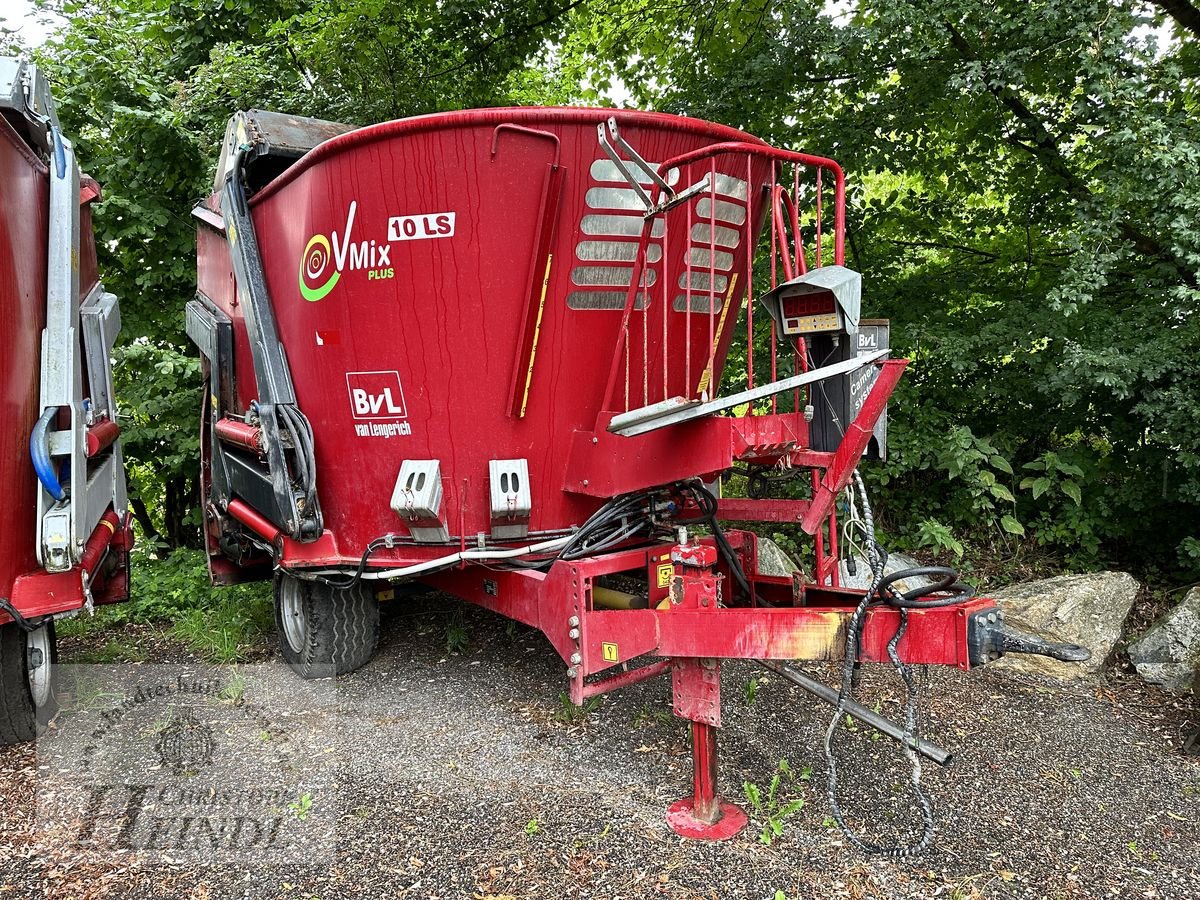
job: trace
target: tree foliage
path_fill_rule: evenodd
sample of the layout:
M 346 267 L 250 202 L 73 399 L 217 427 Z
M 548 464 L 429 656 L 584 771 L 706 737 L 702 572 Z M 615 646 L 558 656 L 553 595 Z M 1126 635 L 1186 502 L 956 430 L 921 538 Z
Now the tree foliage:
M 66 125 L 107 195 L 96 216 L 105 279 L 123 298 L 127 398 L 137 397 L 129 446 L 148 521 L 170 543 L 184 539 L 194 496 L 195 367 L 186 366 L 181 309 L 195 287 L 190 206 L 207 190 L 225 119 L 236 108 L 267 107 L 358 123 L 452 108 L 500 104 L 617 101 L 726 122 L 782 145 L 836 157 L 850 173 L 849 264 L 866 274 L 866 308 L 893 321 L 893 346 L 914 360 L 892 407 L 892 460 L 871 475 L 884 496 L 889 530 L 911 541 L 950 550 L 969 539 L 999 548 L 1036 545 L 1075 565 L 1119 564 L 1194 575 L 1200 567 L 1200 335 L 1196 273 L 1200 263 L 1200 9 L 1186 0 L 1031 0 L 897 0 L 835 4 L 814 0 L 505 0 L 501 2 L 345 0 L 65 0 L 53 4 L 68 22 L 37 54 L 52 74 Z
M 839 16 L 810 0 L 689 5 L 682 12 L 635 0 L 607 28 L 600 20 L 577 32 L 571 61 L 591 73 L 598 91 L 621 83 L 640 104 L 728 122 L 774 142 L 839 158 L 851 174 L 849 263 L 866 274 L 866 307 L 893 320 L 893 344 L 915 361 L 893 407 L 893 459 L 876 480 L 886 485 L 891 524 L 910 532 L 931 519 L 965 532 L 1023 535 L 1075 562 L 1195 567 L 1200 502 L 1200 402 L 1193 387 L 1200 372 L 1197 271 L 1200 260 L 1200 126 L 1196 106 L 1198 15 L 1188 2 L 1164 2 L 1158 10 L 1135 3 L 1074 0 L 857 3 Z M 1167 19 L 1162 10 L 1183 10 L 1192 18 Z

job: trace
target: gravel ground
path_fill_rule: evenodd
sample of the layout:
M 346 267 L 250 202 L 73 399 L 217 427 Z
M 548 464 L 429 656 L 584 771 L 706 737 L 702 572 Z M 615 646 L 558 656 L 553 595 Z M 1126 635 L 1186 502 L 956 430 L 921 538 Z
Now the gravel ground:
M 336 702 L 318 714 L 315 733 L 337 761 L 334 786 L 317 797 L 310 814 L 313 834 L 337 834 L 308 864 L 272 860 L 203 866 L 119 853 L 80 863 L 69 830 L 34 821 L 37 756 L 30 746 L 0 750 L 0 897 L 31 897 L 544 898 L 753 898 L 1200 897 L 1200 759 L 1178 753 L 1192 709 L 1123 677 L 1062 688 L 995 675 L 931 669 L 924 681 L 923 734 L 957 752 L 950 768 L 924 767 L 939 830 L 933 848 L 914 860 L 898 862 L 866 856 L 852 848 L 828 818 L 820 740 L 831 710 L 749 664 L 726 665 L 720 767 L 724 794 L 744 804 L 744 780 L 766 791 L 780 773 L 774 807 L 804 800 L 768 846 L 759 841 L 769 810 L 751 811 L 751 827 L 731 842 L 685 842 L 665 827 L 664 808 L 690 791 L 690 758 L 684 724 L 670 716 L 669 680 L 656 680 L 607 697 L 582 719 L 563 713 L 564 671 L 540 635 L 475 609 L 461 615 L 470 643 L 463 653 L 446 653 L 447 624 L 459 621 L 459 606 L 431 598 L 387 617 L 379 653 L 370 665 L 338 682 Z M 916 817 L 907 792 L 907 765 L 894 744 L 858 725 L 839 734 L 844 805 L 862 833 L 884 840 L 904 838 Z M 860 697 L 894 717 L 900 714 L 895 676 L 880 668 L 866 674 Z M 275 684 L 248 686 L 246 699 L 264 704 L 294 683 L 281 671 Z M 156 641 L 150 662 L 189 662 L 186 652 L 167 641 Z M 112 634 L 64 643 L 62 661 L 110 638 Z M 834 672 L 817 668 L 810 671 L 832 683 Z

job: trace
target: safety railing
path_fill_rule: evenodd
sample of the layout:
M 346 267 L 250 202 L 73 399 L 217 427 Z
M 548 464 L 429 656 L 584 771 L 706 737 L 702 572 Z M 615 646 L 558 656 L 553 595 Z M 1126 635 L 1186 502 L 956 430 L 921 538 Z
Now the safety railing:
M 681 205 L 659 186 L 645 215 L 603 397 L 603 410 L 618 411 L 676 401 L 706 400 L 716 395 L 724 351 L 739 320 L 744 321 L 746 351 L 745 382 L 748 390 L 756 387 L 754 277 L 764 219 L 770 235 L 767 267 L 771 288 L 811 269 L 822 266 L 827 255 L 823 197 L 828 190 L 826 175 L 832 175 L 834 211 L 832 238 L 833 262 L 843 264 L 845 249 L 845 178 L 841 167 L 832 159 L 746 142 L 719 142 L 669 159 L 656 166 L 661 180 L 675 168 L 680 172 L 679 183 L 694 185 Z M 777 382 L 789 349 L 793 374 L 808 370 L 809 362 L 803 338 L 783 346 L 772 318 L 767 317 L 768 340 L 770 381 Z M 679 250 L 667 213 L 685 203 L 682 278 L 669 277 Z M 803 193 L 811 193 L 811 248 L 806 245 L 796 199 Z M 652 233 L 661 244 L 662 276 L 655 286 L 647 276 Z M 761 196 L 754 191 L 756 162 L 760 171 L 766 161 L 771 181 Z M 728 187 L 744 175 L 744 197 L 740 197 Z M 792 393 L 792 411 L 802 410 L 800 389 Z M 661 359 L 651 359 L 651 334 L 655 338 Z M 699 360 L 693 348 L 699 337 L 706 337 Z M 780 179 L 784 166 L 791 166 L 790 186 Z M 805 182 L 800 178 L 804 169 L 816 176 Z M 779 398 L 771 396 L 771 411 L 777 411 Z M 681 323 L 671 312 L 685 312 Z M 736 281 L 746 279 L 741 291 Z M 705 317 L 697 324 L 697 311 Z

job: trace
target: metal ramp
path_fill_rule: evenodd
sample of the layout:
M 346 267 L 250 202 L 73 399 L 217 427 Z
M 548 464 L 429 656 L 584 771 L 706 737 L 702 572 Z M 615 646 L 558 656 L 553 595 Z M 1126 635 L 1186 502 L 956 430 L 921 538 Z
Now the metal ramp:
M 730 395 L 706 401 L 676 397 L 614 416 L 608 427 L 609 431 L 622 436 L 630 437 L 711 415 L 829 378 L 846 374 L 871 364 L 887 356 L 890 351 L 882 350 L 860 356 L 835 364 L 814 369 Z

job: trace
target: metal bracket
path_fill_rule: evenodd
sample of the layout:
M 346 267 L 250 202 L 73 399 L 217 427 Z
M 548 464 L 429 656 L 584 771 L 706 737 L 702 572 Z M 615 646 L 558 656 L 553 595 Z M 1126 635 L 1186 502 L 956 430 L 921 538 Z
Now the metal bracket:
M 606 123 L 600 124 L 597 128 L 600 146 L 646 207 L 642 217 L 649 219 L 661 214 L 709 188 L 710 174 L 706 174 L 699 182 L 677 193 L 650 163 L 646 161 L 620 134 L 615 117 L 609 117 Z M 617 152 L 617 147 L 624 153 L 630 162 L 645 174 L 652 184 L 659 189 L 661 199 L 657 204 L 652 201 L 643 186 L 641 181 Z
M 20 114 L 29 125 L 26 137 L 48 156 L 55 153 L 56 135 L 60 134 L 61 130 L 48 81 L 37 65 L 12 58 L 0 58 L 0 108 L 11 109 Z M 62 163 L 61 158 L 55 162 Z
M 81 560 L 87 540 L 110 507 L 122 519 L 126 513 L 126 486 L 119 438 L 113 441 L 108 452 L 88 460 L 88 428 L 101 417 L 116 422 L 110 362 L 112 347 L 121 324 L 117 298 L 98 285 L 80 302 L 80 174 L 71 143 L 61 136 L 47 82 L 34 66 L 18 67 L 26 119 L 46 128 L 46 148 L 54 158 L 50 172 L 47 249 L 46 318 L 41 337 L 39 427 L 35 441 L 46 441 L 36 452 L 45 452 L 51 484 L 42 483 L 37 494 L 36 554 L 40 564 L 52 572 L 67 571 Z M 70 483 L 60 489 L 54 458 L 67 458 Z M 66 417 L 66 429 L 53 432 L 55 420 Z M 90 397 L 84 397 L 85 369 Z M 0 74 L 11 69 L 6 60 Z
M 720 660 L 714 659 L 680 658 L 675 660 L 673 672 L 673 710 L 677 716 L 715 727 L 721 726 L 720 679 Z

